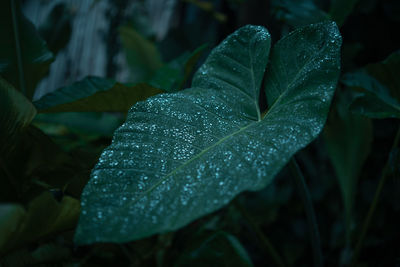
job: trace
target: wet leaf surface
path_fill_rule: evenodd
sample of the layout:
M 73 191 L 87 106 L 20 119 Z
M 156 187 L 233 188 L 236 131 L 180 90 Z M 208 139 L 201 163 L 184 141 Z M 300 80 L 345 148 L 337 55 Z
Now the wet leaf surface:
M 124 242 L 142 238 L 157 233 L 175 230 L 206 214 L 213 212 L 225 205 L 240 192 L 247 190 L 258 190 L 268 185 L 293 154 L 313 140 L 323 127 L 339 73 L 341 37 L 334 23 L 326 22 L 299 29 L 279 41 L 272 51 L 266 89 L 270 107 L 263 119 L 259 107 L 259 92 L 269 54 L 270 36 L 264 28 L 255 26 L 245 26 L 231 35 L 215 48 L 193 79 L 192 88 L 173 94 L 163 94 L 138 103 L 129 111 L 127 121 L 115 132 L 112 144 L 103 152 L 82 195 L 82 211 L 75 238 L 78 245 L 104 241 L 111 242 Z

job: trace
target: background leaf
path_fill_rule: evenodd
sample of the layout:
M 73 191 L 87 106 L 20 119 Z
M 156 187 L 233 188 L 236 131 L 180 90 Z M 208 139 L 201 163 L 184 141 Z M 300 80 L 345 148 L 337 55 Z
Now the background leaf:
M 87 77 L 80 81 L 76 82 L 71 85 L 59 89 L 44 96 L 40 99 L 34 102 L 35 107 L 42 113 L 53 112 L 127 112 L 132 105 L 149 97 L 162 92 L 162 91 L 149 85 L 142 83 L 131 86 L 122 84 L 110 79 L 95 77 Z
M 328 20 L 329 16 L 322 10 L 315 5 L 314 1 L 310 0 L 273 0 L 271 4 L 273 8 L 276 17 L 280 20 L 285 22 L 289 25 L 293 27 L 297 27 L 304 26 L 310 24 Z
M 0 140 L 2 140 L 0 147 L 0 157 L 2 157 L 15 147 L 18 136 L 30 123 L 36 114 L 36 110 L 30 101 L 0 76 Z
M 217 233 L 205 235 L 197 238 L 197 240 L 193 238 L 193 243 L 189 245 L 187 249 L 182 254 L 174 266 L 205 266 L 203 265 L 212 266 L 248 266 L 246 267 L 253 266 L 251 260 L 246 251 L 237 238 L 225 232 L 217 232 Z
M 185 53 L 173 60 L 156 71 L 154 75 L 149 82 L 152 85 L 157 88 L 161 88 L 167 92 L 175 92 L 183 89 L 185 84 L 193 73 L 193 69 L 195 68 L 198 61 L 207 46 L 201 46 L 191 53 Z
M 129 25 L 124 26 L 120 27 L 119 32 L 122 43 L 125 53 L 128 64 L 130 68 L 133 82 L 143 81 L 149 79 L 154 73 L 158 69 L 163 66 L 161 56 L 154 43 L 148 40 L 143 36 L 138 33 L 133 27 Z
M 269 51 L 270 39 L 268 32 L 263 27 L 249 26 L 243 27 L 231 35 L 215 48 L 195 76 L 191 88 L 175 94 L 163 94 L 136 104 L 130 111 L 126 123 L 115 132 L 111 146 L 104 150 L 82 195 L 82 211 L 75 237 L 77 244 L 85 244 L 102 241 L 121 242 L 142 238 L 157 233 L 178 229 L 199 217 L 214 211 L 226 204 L 239 193 L 245 190 L 258 190 L 270 183 L 275 175 L 287 162 L 293 154 L 313 140 L 322 129 L 339 74 L 339 54 L 341 42 L 340 35 L 334 23 L 322 23 L 299 29 L 280 41 L 274 49 L 276 55 L 272 57 L 271 69 L 278 73 L 270 82 L 277 98 L 262 120 L 258 104 L 259 91 Z M 309 48 L 313 53 L 300 67 L 297 57 L 302 51 L 287 53 L 288 67 L 295 66 L 286 76 L 280 73 L 283 62 L 280 57 L 286 49 Z M 278 77 L 286 80 L 276 83 Z M 316 75 L 321 76 L 312 84 Z
M 28 243 L 53 233 L 70 229 L 74 227 L 78 219 L 80 207 L 79 201 L 65 195 L 60 202 L 57 202 L 49 192 L 45 192 L 31 201 L 28 205 L 24 216 L 19 216 L 20 220 L 20 227 L 8 238 L 8 242 L 1 248 L 1 252 L 8 250 L 20 244 Z M 6 219 L 14 220 L 14 217 L 9 217 Z
M 351 107 L 352 111 L 373 118 L 400 118 L 400 77 L 398 73 L 400 66 L 400 50 L 390 55 L 387 59 L 382 62 L 368 65 L 363 69 L 352 73 L 348 73 L 343 76 L 342 82 L 346 85 L 360 91 L 360 94 L 357 94 Z
M 372 132 L 372 125 L 370 119 L 356 114 L 352 114 L 349 109 L 349 104 L 351 100 L 351 96 L 347 93 L 340 94 L 336 109 L 332 111 L 329 119 L 324 131 L 324 137 L 328 153 L 331 159 L 339 184 L 343 200 L 346 235 L 348 245 L 350 245 L 353 219 L 354 219 L 353 210 L 357 187 L 358 178 L 363 166 L 364 162 L 369 154 L 373 137 Z
M 15 233 L 19 231 L 19 228 L 26 214 L 24 209 L 22 205 L 16 204 L 0 204 L 0 251 L 2 251 L 7 243 Z
M 346 19 L 352 12 L 356 5 L 359 0 L 332 0 L 330 8 L 329 13 L 332 19 L 335 20 L 338 25 L 341 26 L 343 25 Z
M 37 84 L 47 73 L 51 62 L 53 61 L 53 54 L 48 50 L 45 42 L 40 38 L 33 25 L 23 14 L 19 5 L 16 5 L 16 15 L 18 27 L 19 42 L 21 51 L 22 67 L 25 83 L 27 98 L 31 100 Z M 15 1 L 2 1 L 0 5 L 0 34 L 1 38 L 0 43 L 0 75 L 10 82 L 13 86 L 19 90 L 21 90 L 21 86 L 19 83 L 19 70 L 17 64 L 16 52 L 17 46 L 15 42 L 15 37 L 13 29 L 13 24 L 11 8 L 11 3 Z

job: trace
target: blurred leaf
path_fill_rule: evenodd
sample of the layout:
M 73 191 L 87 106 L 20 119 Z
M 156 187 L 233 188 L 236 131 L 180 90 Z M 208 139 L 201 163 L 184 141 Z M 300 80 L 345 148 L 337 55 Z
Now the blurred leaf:
M 16 246 L 30 243 L 48 235 L 71 229 L 75 226 L 79 216 L 79 212 L 80 208 L 79 201 L 70 197 L 66 196 L 62 198 L 61 202 L 57 202 L 49 192 L 44 192 L 44 193 L 35 198 L 28 205 L 25 213 L 23 216 L 22 211 L 18 211 L 22 214 L 17 218 L 20 218 L 19 222 L 21 225 L 18 230 L 14 232 L 7 240 L 7 241 L 0 251 L 4 252 L 13 248 Z M 15 220 L 11 216 L 9 220 Z
M 253 266 L 250 258 L 245 249 L 237 238 L 225 232 L 216 232 L 218 233 L 203 236 L 199 238 L 192 240 L 188 248 L 183 252 L 181 256 L 173 266 L 214 266 L 226 267 L 235 266 Z
M 0 76 L 0 140 L 3 140 L 0 144 L 0 158 L 4 156 L 14 148 L 20 133 L 29 125 L 36 114 L 36 110 L 32 103 L 19 92 L 10 84 L 7 82 Z
M 362 91 L 355 98 L 355 99 L 351 106 L 351 110 L 356 113 L 364 115 L 373 118 L 400 118 L 400 64 L 400 51 L 397 51 L 389 56 L 387 59 L 380 63 L 372 64 L 368 65 L 363 69 L 352 73 L 348 73 L 343 76 L 342 81 L 345 85 Z
M 44 40 L 46 41 L 49 48 L 52 52 L 56 54 L 65 47 L 68 43 L 70 39 L 72 31 L 72 24 L 73 14 L 71 9 L 64 3 L 57 3 L 53 8 L 43 24 L 40 27 L 38 31 Z
M 347 241 L 350 242 L 353 219 L 353 210 L 358 178 L 364 163 L 370 151 L 372 140 L 372 125 L 370 119 L 350 112 L 348 108 L 351 101 L 350 95 L 346 93 L 338 94 L 338 101 L 336 104 L 336 109 L 331 111 L 329 119 L 324 131 L 325 144 L 336 174 L 342 194 L 344 209 L 345 224 Z
M 17 58 L 17 48 L 21 55 L 21 60 L 25 86 L 26 90 L 26 97 L 31 100 L 37 84 L 47 73 L 51 62 L 53 61 L 53 54 L 48 50 L 45 42 L 40 38 L 33 25 L 23 14 L 19 5 L 19 1 L 1 1 L 0 8 L 0 75 L 10 82 L 17 90 L 22 90 L 19 78 L 20 71 L 18 67 L 19 61 Z M 12 6 L 12 2 L 16 2 L 16 6 L 15 13 L 18 32 L 15 33 L 13 29 Z M 15 38 L 17 33 L 19 38 Z
M 18 232 L 22 221 L 25 219 L 25 210 L 21 205 L 17 204 L 0 204 L 0 251 L 2 251 L 7 243 L 16 232 Z
M 132 82 L 137 82 L 144 81 L 150 79 L 157 69 L 163 66 L 163 63 L 161 59 L 161 56 L 154 43 L 148 40 L 141 35 L 132 27 L 128 25 L 126 25 L 119 28 L 119 32 L 123 47 L 126 56 L 127 62 L 131 70 L 132 78 Z
M 150 81 L 150 84 L 157 88 L 161 88 L 167 92 L 175 92 L 183 89 L 185 84 L 190 77 L 199 59 L 207 46 L 207 45 L 201 46 L 191 53 L 185 53 L 157 70 L 155 74 Z
M 8 154 L 6 158 L 3 159 L 7 174 L 9 182 L 0 174 L 0 201 L 26 201 L 46 190 L 55 188 L 62 190 L 67 186 L 69 182 L 77 176 L 81 170 L 86 167 L 84 160 L 78 161 L 58 147 L 50 138 L 37 128 L 30 126 L 19 139 L 19 141 L 13 152 Z
M 332 19 L 335 20 L 338 25 L 341 26 L 343 25 L 346 19 L 352 12 L 354 8 L 359 0 L 332 0 L 329 13 Z
M 246 190 L 259 190 L 269 184 L 294 153 L 304 147 L 318 135 L 325 122 L 331 98 L 335 89 L 340 70 L 340 54 L 341 38 L 335 23 L 328 22 L 313 25 L 296 30 L 275 44 L 271 57 L 266 89 L 271 106 L 263 119 L 258 104 L 261 84 L 268 58 L 270 37 L 265 28 L 258 26 L 245 26 L 233 33 L 214 49 L 206 61 L 196 73 L 191 88 L 180 92 L 160 95 L 138 103 L 130 110 L 126 122 L 115 132 L 112 144 L 103 152 L 82 195 L 82 212 L 75 237 L 77 244 L 87 244 L 100 241 L 123 242 L 138 239 L 158 233 L 175 230 L 202 216 L 221 208 L 239 193 Z
M 115 114 L 95 112 L 61 112 L 57 113 L 46 113 L 38 114 L 33 122 L 42 123 L 50 123 L 56 125 L 62 125 L 84 132 L 84 133 L 96 135 L 98 137 L 104 136 L 107 137 L 111 137 L 113 133 L 123 122 L 124 118 Z
M 69 248 L 58 245 L 57 245 L 50 243 L 51 244 L 46 244 L 42 245 L 36 249 L 32 252 L 32 258 L 36 260 L 37 263 L 46 263 L 44 262 L 51 263 L 65 261 L 71 258 L 71 252 Z
M 390 95 L 398 101 L 400 101 L 400 49 L 390 54 L 384 61 L 376 63 L 367 65 L 365 68 L 368 74 L 372 76 L 389 89 Z
M 297 27 L 328 20 L 329 16 L 323 11 L 316 6 L 312 0 L 273 0 L 271 4 L 277 19 L 285 22 L 291 26 L 296 28 Z
M 76 82 L 71 85 L 59 89 L 46 95 L 33 103 L 40 113 L 69 112 L 127 112 L 132 105 L 139 101 L 145 100 L 149 97 L 162 92 L 162 91 L 149 85 L 142 83 L 131 86 L 124 85 L 113 80 L 102 78 L 89 76 L 80 81 Z
M 202 10 L 210 14 L 216 20 L 220 23 L 226 23 L 228 18 L 227 17 L 225 14 L 218 12 L 216 7 L 214 3 L 208 1 L 196 0 L 182 0 L 185 2 L 190 3 Z

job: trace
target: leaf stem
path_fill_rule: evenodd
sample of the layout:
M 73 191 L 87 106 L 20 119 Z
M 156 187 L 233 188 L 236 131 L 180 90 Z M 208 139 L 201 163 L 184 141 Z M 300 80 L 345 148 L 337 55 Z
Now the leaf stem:
M 17 15 L 16 5 L 15 4 L 15 0 L 10 0 L 11 2 L 11 6 L 12 18 L 14 35 L 15 47 L 17 60 L 18 76 L 20 89 L 23 95 L 27 97 L 27 93 L 25 85 L 24 73 L 23 69 L 22 56 L 20 41 L 19 30 Z
M 317 222 L 310 194 L 303 175 L 295 159 L 293 157 L 289 163 L 290 169 L 294 177 L 294 179 L 305 209 L 306 215 L 308 222 L 310 239 L 313 252 L 314 264 L 319 267 L 323 266 L 323 259 L 321 247 L 320 236 Z
M 387 178 L 389 169 L 390 157 L 390 153 L 398 146 L 400 138 L 400 127 L 399 127 L 393 143 L 389 154 L 389 158 L 386 162 L 381 174 L 380 180 L 377 188 L 372 202 L 366 217 L 363 224 L 362 230 L 355 248 L 351 263 L 351 266 L 355 266 L 358 260 L 359 255 L 363 245 L 365 237 L 367 232 L 378 203 L 382 190 Z
M 235 199 L 233 202 L 238 211 L 239 211 L 248 224 L 249 226 L 254 232 L 257 236 L 259 240 L 262 244 L 264 248 L 271 257 L 273 260 L 275 265 L 280 267 L 284 267 L 285 265 L 282 259 L 270 241 L 260 228 L 255 222 L 254 220 L 242 205 Z

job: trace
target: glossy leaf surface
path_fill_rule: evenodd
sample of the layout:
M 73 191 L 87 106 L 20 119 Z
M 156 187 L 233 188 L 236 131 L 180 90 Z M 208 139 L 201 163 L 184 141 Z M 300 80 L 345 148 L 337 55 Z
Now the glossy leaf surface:
M 144 100 L 151 96 L 161 93 L 161 90 L 143 83 L 130 86 L 122 84 L 110 79 L 95 77 L 87 77 L 82 80 L 74 83 L 72 85 L 61 88 L 44 96 L 40 99 L 34 102 L 35 105 L 39 112 L 110 112 L 127 112 L 132 105 L 139 101 Z
M 300 29 L 284 38 L 278 43 L 274 53 L 282 53 L 281 49 L 299 49 L 316 48 L 307 60 L 299 61 L 297 55 L 302 53 L 287 53 L 290 70 L 282 70 L 283 57 L 273 56 L 270 67 L 276 74 L 270 82 L 275 100 L 271 100 L 271 107 L 263 119 L 258 104 L 259 92 L 269 54 L 270 40 L 268 32 L 263 27 L 251 26 L 243 27 L 231 35 L 215 48 L 195 76 L 191 88 L 178 93 L 160 95 L 138 103 L 130 110 L 127 120 L 115 133 L 112 144 L 103 152 L 82 195 L 82 211 L 75 238 L 77 243 L 84 244 L 103 241 L 122 242 L 142 238 L 157 233 L 178 229 L 199 217 L 219 209 L 244 190 L 258 190 L 269 184 L 280 169 L 285 165 L 292 155 L 312 141 L 322 129 L 339 74 L 339 55 L 341 39 L 335 23 L 322 23 Z M 321 77 L 309 86 L 315 70 Z M 286 80 L 277 84 L 276 78 Z
M 19 92 L 10 84 L 1 77 L 0 78 L 0 139 L 2 141 L 0 145 L 0 153 L 3 155 L 9 151 L 15 143 L 18 134 L 28 126 L 36 114 L 36 109 L 28 99 Z
M 36 85 L 47 73 L 50 64 L 53 60 L 53 54 L 47 48 L 45 41 L 42 40 L 36 31 L 34 26 L 23 14 L 18 4 L 12 9 L 12 2 L 16 3 L 19 1 L 1 1 L 0 8 L 0 75 L 11 83 L 17 90 L 22 90 L 21 81 L 19 76 L 22 69 L 23 75 L 23 82 L 26 89 L 26 97 L 30 99 L 32 98 Z M 16 20 L 15 23 L 13 22 L 13 9 L 15 13 Z M 17 53 L 21 54 L 21 61 L 18 60 Z M 19 63 L 23 66 L 18 67 Z M 16 29 L 17 33 L 13 30 Z

